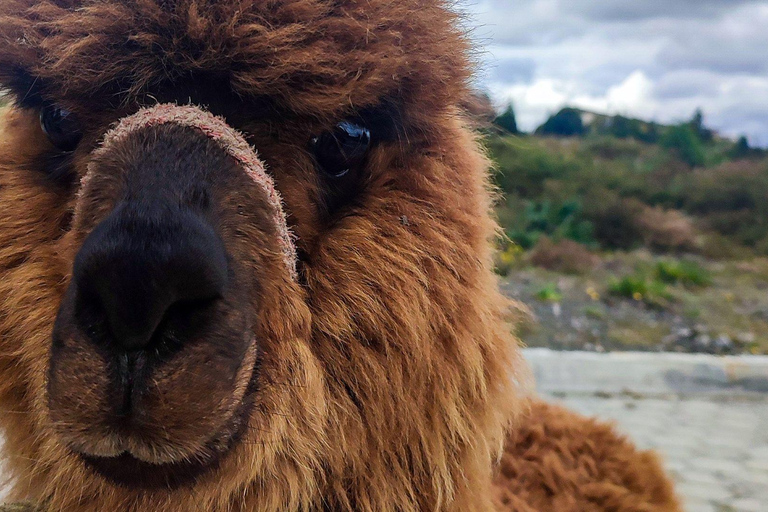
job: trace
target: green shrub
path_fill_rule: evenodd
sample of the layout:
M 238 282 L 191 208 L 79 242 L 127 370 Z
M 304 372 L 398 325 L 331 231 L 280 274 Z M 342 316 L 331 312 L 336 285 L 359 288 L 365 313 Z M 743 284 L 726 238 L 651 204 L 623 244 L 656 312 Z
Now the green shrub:
M 643 145 L 633 140 L 625 140 L 612 137 L 599 137 L 586 141 L 584 150 L 597 157 L 608 160 L 613 160 L 623 158 L 629 158 L 634 159 L 639 157 L 643 149 Z
M 562 294 L 558 288 L 557 285 L 550 283 L 541 288 L 535 295 L 538 300 L 545 302 L 549 302 L 556 303 L 562 301 Z
M 661 281 L 670 284 L 681 284 L 687 286 L 703 287 L 711 285 L 712 281 L 712 277 L 709 271 L 698 263 L 688 260 L 664 260 L 657 263 L 655 271 L 656 277 Z
M 504 193 L 517 195 L 522 198 L 540 198 L 544 191 L 544 185 L 547 180 L 562 180 L 579 175 L 583 171 L 584 163 L 558 152 L 553 151 L 546 147 L 538 140 L 507 136 L 508 137 L 493 137 L 488 142 L 488 146 L 496 166 L 493 175 L 494 182 Z
M 650 306 L 659 307 L 666 307 L 672 299 L 672 295 L 669 292 L 665 283 L 657 280 L 650 279 L 645 275 L 641 273 L 635 273 L 635 274 L 612 280 L 608 286 L 608 290 L 611 295 L 634 300 L 639 302 L 643 302 Z
M 676 151 L 682 160 L 692 167 L 704 166 L 706 157 L 703 144 L 701 140 L 689 125 L 679 125 L 668 128 L 667 132 L 661 139 L 661 145 L 666 148 L 671 149 Z
M 504 208 L 500 213 L 500 219 L 505 220 L 505 234 L 513 241 L 526 250 L 534 247 L 542 237 L 546 236 L 558 240 L 569 239 L 587 246 L 593 245 L 592 224 L 583 218 L 580 204 L 573 200 L 560 204 L 554 204 L 546 200 L 542 202 L 526 201 L 517 204 L 516 208 Z
M 533 248 L 543 235 L 555 240 L 573 240 L 592 249 L 630 250 L 643 245 L 659 252 L 693 251 L 706 255 L 742 254 L 746 250 L 768 255 L 768 154 L 760 159 L 730 161 L 714 166 L 718 159 L 725 158 L 735 143 L 716 138 L 705 145 L 697 135 L 693 124 L 655 128 L 664 140 L 664 146 L 643 144 L 633 135 L 623 140 L 609 135 L 612 124 L 598 120 L 589 128 L 596 132 L 583 139 L 564 139 L 489 135 L 487 146 L 496 165 L 493 179 L 504 198 L 497 210 L 499 221 L 507 236 L 527 250 Z M 619 120 L 620 135 L 627 128 L 625 120 Z M 640 123 L 640 130 L 650 129 L 651 124 Z M 629 123 L 630 133 L 636 123 Z M 705 161 L 712 166 L 700 166 Z

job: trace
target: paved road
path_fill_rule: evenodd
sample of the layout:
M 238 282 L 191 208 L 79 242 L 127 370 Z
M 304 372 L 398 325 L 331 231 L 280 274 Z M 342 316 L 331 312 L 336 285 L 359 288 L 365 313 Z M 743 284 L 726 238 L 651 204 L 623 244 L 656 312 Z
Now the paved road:
M 533 366 L 542 394 L 581 413 L 616 422 L 619 429 L 633 438 L 641 448 L 657 449 L 664 456 L 667 467 L 678 483 L 678 490 L 685 500 L 686 510 L 693 512 L 768 512 L 768 394 L 762 391 L 768 378 L 768 359 L 741 360 L 678 355 L 553 353 L 545 351 L 526 351 L 526 356 Z

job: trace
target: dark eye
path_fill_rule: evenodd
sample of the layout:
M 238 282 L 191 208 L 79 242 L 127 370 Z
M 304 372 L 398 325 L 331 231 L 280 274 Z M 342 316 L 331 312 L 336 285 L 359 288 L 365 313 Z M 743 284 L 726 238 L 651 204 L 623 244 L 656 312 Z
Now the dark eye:
M 312 139 L 311 144 L 318 167 L 329 177 L 338 179 L 358 170 L 362 167 L 371 144 L 371 133 L 366 127 L 347 121 L 343 121 L 332 130 Z
M 53 145 L 60 150 L 66 152 L 70 152 L 75 150 L 82 137 L 82 133 L 80 125 L 75 115 L 66 110 L 54 105 L 49 105 L 42 108 L 40 115 L 40 121 L 42 129 L 46 134 Z

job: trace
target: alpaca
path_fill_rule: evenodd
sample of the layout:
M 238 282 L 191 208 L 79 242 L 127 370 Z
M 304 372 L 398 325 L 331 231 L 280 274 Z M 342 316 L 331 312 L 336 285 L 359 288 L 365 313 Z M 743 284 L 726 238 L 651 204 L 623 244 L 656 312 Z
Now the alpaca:
M 0 0 L 0 81 L 12 99 L 0 118 L 0 415 L 13 500 L 26 500 L 47 511 L 303 511 L 677 510 L 672 488 L 652 455 L 639 453 L 610 429 L 530 399 L 527 376 L 492 269 L 491 242 L 495 234 L 485 158 L 462 107 L 470 102 L 468 43 L 445 0 Z

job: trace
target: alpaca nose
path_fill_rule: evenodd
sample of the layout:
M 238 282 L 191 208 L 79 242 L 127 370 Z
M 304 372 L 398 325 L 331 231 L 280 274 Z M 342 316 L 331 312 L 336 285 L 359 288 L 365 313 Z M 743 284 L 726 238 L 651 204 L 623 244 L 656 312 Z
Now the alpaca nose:
M 214 300 L 220 297 L 227 283 L 228 268 L 227 257 L 222 241 L 212 228 L 197 214 L 180 209 L 155 212 L 145 204 L 121 203 L 87 238 L 75 259 L 73 278 L 77 291 L 75 302 L 75 316 L 84 329 L 100 333 L 96 342 L 105 337 L 113 348 L 129 351 L 147 348 L 162 328 L 163 320 L 175 306 Z

